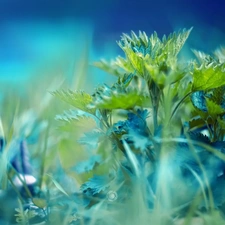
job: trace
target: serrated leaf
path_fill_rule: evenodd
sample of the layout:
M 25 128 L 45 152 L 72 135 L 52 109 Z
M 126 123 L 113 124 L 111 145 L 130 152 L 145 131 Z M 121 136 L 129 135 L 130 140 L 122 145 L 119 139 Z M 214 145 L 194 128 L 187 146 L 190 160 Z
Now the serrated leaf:
M 133 73 L 135 72 L 133 67 L 131 63 L 126 59 L 123 58 L 119 56 L 115 59 L 115 65 L 120 68 L 124 70 L 124 71 L 129 73 Z
M 92 101 L 92 96 L 87 93 L 86 93 L 82 91 L 76 91 L 66 90 L 68 91 L 62 90 L 57 90 L 59 91 L 52 92 L 52 94 L 60 99 L 65 102 L 66 102 L 80 110 L 94 114 L 95 110 L 93 107 L 92 109 L 88 108 L 88 106 Z
M 80 190 L 84 192 L 89 191 L 93 195 L 95 195 L 101 192 L 106 190 L 109 186 L 109 182 L 110 182 L 109 178 L 105 176 L 101 176 L 95 175 L 93 177 L 88 180 L 88 181 L 81 185 Z
M 201 51 L 193 50 L 192 50 L 194 54 L 200 63 L 205 63 L 207 61 L 208 62 L 212 61 L 212 57 L 209 55 Z
M 221 86 L 225 85 L 225 72 L 223 67 L 225 66 L 221 65 L 217 65 L 215 66 L 213 62 L 212 64 L 208 65 L 202 65 L 202 66 L 198 68 L 194 68 L 193 73 L 193 80 L 192 91 L 205 90 L 209 90 L 215 88 L 221 87 Z
M 193 106 L 199 110 L 204 111 L 202 112 L 207 112 L 207 108 L 206 104 L 205 95 L 203 91 L 196 91 L 198 92 L 193 92 L 195 93 L 191 94 L 191 98 L 192 104 L 195 105 Z
M 208 112 L 210 116 L 214 117 L 219 115 L 225 113 L 225 109 L 222 108 L 222 107 L 211 100 L 206 98 L 206 103 Z
M 190 140 L 192 140 L 203 143 L 208 144 L 210 144 L 210 140 L 209 140 L 208 136 L 205 135 L 200 132 L 196 131 L 191 131 L 189 132 L 188 133 L 189 138 L 190 136 Z
M 92 104 L 94 108 L 105 109 L 110 109 L 108 110 L 117 109 L 130 109 L 136 106 L 146 107 L 149 106 L 150 101 L 148 96 L 140 92 L 139 90 L 131 88 L 126 88 L 117 84 L 111 88 L 106 85 L 99 87 L 94 95 L 93 102 Z
M 189 123 L 189 129 L 195 128 L 202 127 L 205 125 L 205 122 L 202 118 L 198 117 L 200 118 L 195 118 L 190 120 Z
M 79 174 L 83 173 L 88 172 L 94 169 L 95 165 L 101 163 L 102 161 L 102 157 L 99 155 L 94 155 L 92 156 L 87 160 L 79 162 L 74 168 L 75 169 L 71 169 L 73 170 L 77 173 Z
M 90 147 L 92 148 L 90 149 L 96 149 L 99 143 L 100 139 L 100 138 L 104 136 L 104 133 L 97 131 L 90 131 L 92 132 L 85 133 L 83 137 L 81 137 L 78 141 L 78 143 L 89 146 Z
M 99 68 L 104 71 L 108 73 L 119 77 L 123 75 L 123 72 L 120 71 L 120 67 L 118 67 L 116 62 L 114 61 L 108 62 L 104 60 L 100 60 L 102 61 L 96 62 L 93 64 L 94 66 Z
M 130 130 L 127 135 L 124 135 L 123 137 L 129 140 L 134 146 L 134 148 L 142 151 L 145 151 L 148 146 L 149 146 L 150 142 L 150 141 L 148 136 L 144 136 L 139 134 L 133 130 Z
M 213 89 L 211 94 L 210 99 L 211 100 L 219 105 L 223 108 L 225 108 L 225 86 L 224 86 L 217 88 Z
M 124 139 L 130 143 L 132 143 L 136 149 L 140 149 L 140 150 L 144 151 L 148 145 L 150 140 L 149 139 L 147 126 L 146 119 L 150 113 L 146 110 L 137 110 L 136 114 L 134 113 L 128 113 L 128 117 L 127 120 L 117 122 L 113 127 L 113 131 L 118 135 L 122 135 L 123 139 Z
M 177 55 L 181 49 L 189 35 L 192 29 L 187 30 L 189 31 L 184 30 L 170 35 L 168 37 L 164 36 L 162 42 L 158 37 L 156 32 L 149 37 L 144 33 L 140 32 L 138 37 L 133 31 L 130 36 L 126 34 L 123 35 L 121 40 L 118 44 L 125 53 L 126 57 L 125 59 L 119 57 L 120 63 L 116 64 L 129 73 L 134 73 L 142 77 L 146 78 L 146 67 L 148 68 L 149 76 L 153 76 L 155 73 L 154 79 L 156 79 L 159 72 L 167 72 L 168 68 L 172 69 L 176 63 L 176 59 Z M 163 83 L 164 81 L 162 76 L 159 82 Z M 151 72 L 154 71 L 154 74 Z
M 124 88 L 128 87 L 132 80 L 134 76 L 132 73 L 130 74 L 125 74 L 120 78 L 118 80 L 118 84 L 123 86 Z
M 218 60 L 220 64 L 221 63 L 225 63 L 225 47 L 221 47 L 217 49 L 214 53 L 214 54 Z
M 145 75 L 144 74 L 144 63 L 142 54 L 137 54 L 129 47 L 122 47 L 122 48 L 124 51 L 128 60 L 131 64 L 133 68 L 133 72 L 134 71 L 141 76 Z
M 93 120 L 97 125 L 98 127 L 102 126 L 100 124 L 99 118 L 98 118 L 94 115 L 90 113 L 82 111 L 83 110 L 74 110 L 70 109 L 72 110 L 64 111 L 64 113 L 60 115 L 56 115 L 55 119 L 59 121 L 67 122 L 70 123 L 79 121 L 83 119 L 87 120 L 89 118 Z

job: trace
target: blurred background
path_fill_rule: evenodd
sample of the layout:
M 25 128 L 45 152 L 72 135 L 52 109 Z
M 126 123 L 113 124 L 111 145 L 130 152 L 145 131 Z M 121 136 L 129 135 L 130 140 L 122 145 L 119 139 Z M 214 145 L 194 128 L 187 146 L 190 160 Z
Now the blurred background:
M 225 0 L 150 0 L 100 0 L 96 1 L 90 0 L 41 0 L 37 1 L 23 0 L 0 0 L 0 81 L 21 82 L 33 76 L 40 77 L 57 76 L 72 77 L 78 73 L 84 73 L 87 75 L 83 83 L 87 83 L 97 84 L 104 79 L 104 74 L 97 69 L 91 66 L 86 67 L 93 62 L 102 58 L 110 59 L 122 53 L 116 43 L 119 40 L 122 33 L 128 33 L 132 30 L 136 31 L 141 30 L 150 35 L 155 30 L 161 36 L 180 29 L 194 27 L 184 51 L 187 50 L 187 55 L 191 57 L 191 52 L 188 52 L 189 47 L 211 52 L 221 45 L 225 45 L 225 23 L 224 19 L 225 13 Z

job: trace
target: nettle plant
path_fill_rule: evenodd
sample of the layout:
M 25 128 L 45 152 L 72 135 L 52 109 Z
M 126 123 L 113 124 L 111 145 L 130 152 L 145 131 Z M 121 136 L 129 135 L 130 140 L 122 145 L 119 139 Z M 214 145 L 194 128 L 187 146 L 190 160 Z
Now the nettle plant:
M 59 115 L 57 119 L 68 125 L 75 126 L 78 121 L 93 120 L 95 124 L 94 128 L 84 134 L 78 141 L 86 150 L 89 156 L 87 160 L 78 163 L 75 167 L 75 172 L 89 178 L 79 187 L 85 202 L 85 207 L 89 208 L 114 210 L 114 214 L 106 220 L 115 224 L 122 224 L 117 220 L 122 213 L 129 213 L 129 216 L 123 216 L 123 224 L 148 223 L 150 214 L 153 222 L 166 220 L 165 225 L 186 212 L 190 212 L 192 216 L 215 209 L 221 208 L 225 202 L 224 190 L 225 186 L 225 147 L 225 51 L 222 47 L 211 55 L 193 50 L 196 59 L 183 62 L 179 60 L 178 55 L 192 30 L 190 29 L 171 34 L 167 37 L 163 36 L 161 40 L 155 32 L 149 38 L 145 32 L 124 34 L 118 44 L 125 53 L 125 57 L 118 57 L 109 63 L 103 60 L 94 64 L 99 68 L 117 77 L 117 82 L 111 85 L 103 84 L 96 88 L 92 94 L 77 90 L 57 90 L 53 94 L 76 108 Z

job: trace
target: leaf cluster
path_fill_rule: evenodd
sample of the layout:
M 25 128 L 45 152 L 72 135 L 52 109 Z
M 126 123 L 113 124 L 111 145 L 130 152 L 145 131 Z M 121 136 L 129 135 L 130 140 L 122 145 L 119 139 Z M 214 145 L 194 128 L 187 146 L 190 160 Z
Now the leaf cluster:
M 123 34 L 118 44 L 124 53 L 124 57 L 119 56 L 111 62 L 101 61 L 94 64 L 101 69 L 116 76 L 118 81 L 111 85 L 104 84 L 96 88 L 92 95 L 78 91 L 57 91 L 53 94 L 76 108 L 56 118 L 67 123 L 87 117 L 93 119 L 96 125 L 94 129 L 84 134 L 77 142 L 89 149 L 88 159 L 79 163 L 72 169 L 79 173 L 92 173 L 88 180 L 82 184 L 80 190 L 86 198 L 91 198 L 90 207 L 105 198 L 110 188 L 116 188 L 119 194 L 121 190 L 132 193 L 132 186 L 137 184 L 133 181 L 140 182 L 146 196 L 146 204 L 153 206 L 159 204 L 170 207 L 179 206 L 185 204 L 190 205 L 196 197 L 200 199 L 197 205 L 209 209 L 214 202 L 216 206 L 223 203 L 218 199 L 222 192 L 222 187 L 219 191 L 215 185 L 217 181 L 224 185 L 221 176 L 225 170 L 224 156 L 225 138 L 225 49 L 218 50 L 212 55 L 193 50 L 196 58 L 185 63 L 180 62 L 178 56 L 192 29 L 186 30 L 184 30 L 159 38 L 156 32 L 148 37 L 145 32 L 141 32 L 137 35 L 133 32 L 129 35 Z M 168 187 L 166 198 L 170 200 L 165 204 L 161 201 L 160 196 L 165 194 L 163 185 Z M 122 201 L 129 201 L 128 197 Z M 187 192 L 187 196 L 181 195 Z M 177 190 L 176 185 L 181 189 Z

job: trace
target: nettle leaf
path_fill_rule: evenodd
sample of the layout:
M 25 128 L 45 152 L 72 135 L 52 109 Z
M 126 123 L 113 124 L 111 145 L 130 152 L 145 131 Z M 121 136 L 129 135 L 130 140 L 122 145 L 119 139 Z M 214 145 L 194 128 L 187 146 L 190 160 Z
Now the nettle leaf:
M 124 76 L 118 79 L 118 84 L 124 87 L 124 88 L 128 87 L 132 80 L 134 76 L 132 73 L 130 74 L 124 74 Z
M 225 86 L 221 86 L 223 87 L 216 88 L 212 90 L 210 98 L 211 100 L 219 105 L 223 108 L 225 108 Z
M 125 59 L 120 57 L 119 60 L 121 62 L 116 64 L 123 69 L 128 72 L 134 72 L 141 77 L 146 78 L 146 68 L 147 68 L 149 75 L 153 76 L 152 72 L 159 75 L 159 72 L 166 72 L 170 69 L 174 67 L 176 60 L 177 55 L 181 49 L 189 35 L 192 29 L 187 30 L 189 31 L 184 30 L 177 33 L 170 34 L 168 37 L 164 36 L 161 41 L 156 32 L 148 38 L 144 32 L 140 32 L 138 37 L 133 31 L 130 36 L 126 34 L 123 34 L 121 41 L 118 42 L 119 45 L 125 53 L 126 57 Z M 161 84 L 163 81 L 163 76 L 161 79 Z M 155 80 L 157 76 L 155 75 Z
M 102 60 L 98 62 L 95 62 L 93 65 L 108 73 L 119 77 L 123 75 L 123 73 L 120 68 L 117 64 L 117 62 L 115 61 L 108 62 L 104 60 Z M 133 70 L 134 69 L 130 70 L 133 71 Z
M 196 118 L 194 118 L 189 121 L 189 129 L 203 127 L 205 125 L 205 121 L 200 117 Z
M 177 55 L 180 51 L 187 39 L 192 29 L 192 28 L 186 31 L 185 28 L 183 31 L 175 32 L 171 34 L 167 37 L 164 35 L 161 41 L 156 32 L 149 37 L 148 38 L 145 32 L 139 32 L 139 36 L 137 36 L 133 31 L 130 36 L 126 34 L 123 35 L 121 41 L 120 40 L 119 45 L 122 49 L 125 47 L 129 47 L 134 51 L 132 52 L 146 56 L 148 53 L 152 59 L 156 58 L 160 55 L 165 55 L 168 57 L 173 57 Z
M 196 91 L 198 92 L 193 92 L 195 93 L 191 94 L 191 98 L 192 104 L 195 105 L 193 106 L 199 110 L 204 111 L 202 112 L 207 112 L 207 108 L 206 103 L 205 95 L 203 91 Z
M 126 55 L 127 60 L 130 62 L 133 68 L 133 71 L 138 72 L 136 73 L 142 76 L 144 75 L 144 65 L 143 56 L 141 54 L 137 54 L 131 49 L 129 45 L 128 46 L 124 46 L 124 48 L 121 44 L 120 47 L 122 48 Z
M 125 88 L 123 85 L 117 84 L 116 84 L 112 87 L 105 85 L 98 88 L 93 96 L 93 102 L 90 107 L 92 107 L 102 109 L 130 109 L 136 106 L 146 107 L 148 106 L 150 101 L 149 96 L 140 92 L 138 89 L 127 87 L 129 88 Z
M 82 111 L 83 110 L 71 110 L 64 111 L 64 113 L 60 115 L 56 115 L 55 119 L 59 121 L 71 123 L 81 121 L 79 120 L 83 120 L 92 119 L 96 123 L 99 128 L 100 126 L 100 122 L 98 118 L 94 115 L 90 113 Z
M 168 57 L 173 56 L 177 56 L 178 52 L 179 53 L 183 46 L 189 36 L 192 29 L 191 27 L 189 30 L 184 29 L 181 31 L 175 32 L 169 35 L 167 39 L 164 36 L 163 38 L 163 42 L 165 46 L 165 48 L 168 53 Z
M 129 132 L 127 131 L 129 130 L 134 130 L 135 132 L 144 133 L 146 132 L 147 125 L 146 120 L 149 115 L 149 114 L 148 110 L 141 110 L 139 109 L 135 112 L 129 112 L 127 115 L 127 120 L 123 121 L 119 121 L 113 125 L 113 130 L 117 133 Z
M 91 194 L 91 195 L 95 195 L 101 192 L 106 190 L 109 186 L 110 178 L 109 180 L 108 176 L 102 176 L 94 175 L 93 177 L 88 180 L 88 181 L 81 185 L 80 189 L 81 191 L 86 193 L 87 192 Z
M 148 110 L 142 110 L 138 109 L 136 113 L 128 113 L 128 119 L 124 121 L 120 121 L 113 125 L 113 129 L 114 133 L 118 135 L 122 135 L 123 139 L 124 139 L 130 143 L 132 143 L 136 149 L 138 149 L 145 150 L 149 143 L 149 135 L 146 120 L 149 114 Z
M 133 144 L 135 149 L 140 149 L 142 151 L 147 150 L 145 149 L 149 146 L 150 142 L 149 137 L 147 136 L 141 135 L 133 130 L 129 130 L 128 134 L 123 136 L 124 138 L 129 140 Z
M 82 91 L 76 91 L 66 90 L 68 91 L 62 90 L 57 90 L 59 91 L 52 92 L 52 94 L 60 99 L 65 102 L 66 102 L 80 110 L 94 114 L 95 110 L 93 107 L 92 109 L 88 108 L 88 106 L 92 101 L 92 96 L 87 93 L 86 93 Z
M 206 102 L 207 108 L 209 115 L 213 117 L 217 116 L 221 114 L 224 114 L 225 113 L 225 109 L 224 109 L 219 105 L 211 100 L 206 98 Z
M 192 51 L 196 57 L 198 61 L 202 64 L 206 63 L 207 62 L 208 64 L 212 63 L 213 59 L 214 60 L 210 55 L 203 52 L 202 51 L 192 50 Z
M 200 132 L 196 131 L 190 131 L 189 130 L 188 135 L 190 138 L 190 140 L 199 142 L 207 144 L 210 144 L 210 139 L 205 135 Z
M 135 72 L 134 69 L 133 64 L 132 66 L 131 62 L 126 59 L 122 58 L 124 57 L 118 56 L 115 60 L 114 62 L 116 66 L 120 68 L 129 73 L 131 73 Z
M 148 110 L 142 110 L 138 109 L 136 113 L 128 113 L 128 117 L 126 125 L 127 125 L 128 129 L 134 130 L 135 131 L 139 133 L 142 133 L 146 131 L 147 125 L 146 120 L 149 115 L 149 114 Z
M 91 156 L 88 160 L 79 162 L 74 168 L 73 170 L 74 170 L 79 174 L 83 173 L 88 172 L 94 169 L 95 165 L 101 163 L 102 161 L 102 157 L 99 155 L 95 155 Z
M 221 63 L 225 63 L 225 48 L 223 47 L 221 47 L 217 49 L 214 53 L 214 54 L 218 60 L 220 64 Z
M 96 131 L 98 130 L 93 130 L 93 131 L 85 133 L 83 137 L 81 137 L 78 141 L 78 143 L 89 146 L 90 147 L 93 149 L 96 149 L 98 146 L 100 139 L 100 138 L 104 137 L 105 134 L 102 132 Z
M 195 65 L 193 71 L 192 76 L 193 74 L 193 80 L 192 91 L 205 90 L 209 90 L 211 89 L 220 87 L 225 85 L 225 69 L 224 71 L 225 65 L 223 64 L 219 64 L 214 61 L 210 62 L 210 63 L 207 61 L 199 67 Z

